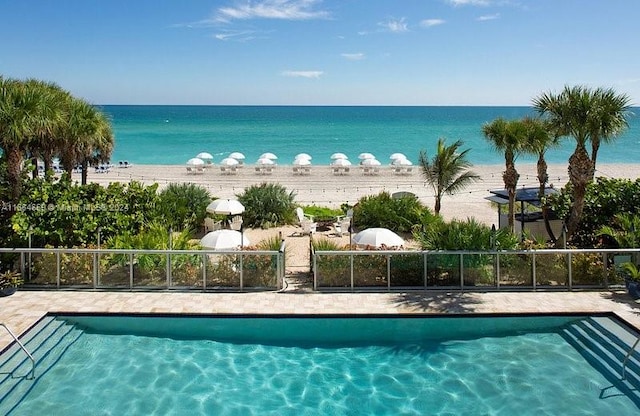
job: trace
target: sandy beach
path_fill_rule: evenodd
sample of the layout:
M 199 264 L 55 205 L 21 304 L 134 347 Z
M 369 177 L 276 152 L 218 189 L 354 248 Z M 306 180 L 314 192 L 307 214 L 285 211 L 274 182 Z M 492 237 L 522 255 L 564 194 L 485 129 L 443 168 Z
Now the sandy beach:
M 87 180 L 105 185 L 111 182 L 141 181 L 146 184 L 158 183 L 161 188 L 169 183 L 184 182 L 194 183 L 206 187 L 214 198 L 233 198 L 249 186 L 266 182 L 279 183 L 296 194 L 296 202 L 302 205 L 315 205 L 331 207 L 339 207 L 342 203 L 355 204 L 362 196 L 379 194 L 382 190 L 391 193 L 402 191 L 412 192 L 428 207 L 433 208 L 434 202 L 432 190 L 424 181 L 417 166 L 408 174 L 395 174 L 389 166 L 382 166 L 377 175 L 365 175 L 360 167 L 352 166 L 348 174 L 335 176 L 330 166 L 312 166 L 309 175 L 293 174 L 292 166 L 284 165 L 275 166 L 271 174 L 258 174 L 251 164 L 238 169 L 236 174 L 223 174 L 219 166 L 213 165 L 198 174 L 189 173 L 183 165 L 133 165 L 126 168 L 114 167 L 107 173 L 89 173 Z M 503 189 L 502 173 L 505 167 L 501 165 L 477 165 L 472 168 L 482 179 L 463 192 L 443 198 L 441 214 L 446 219 L 465 219 L 470 217 L 489 225 L 497 221 L 497 210 L 484 198 L 489 195 L 489 190 Z M 598 164 L 596 176 L 634 179 L 640 177 L 640 164 Z M 535 164 L 518 164 L 516 168 L 520 174 L 519 187 L 538 186 Z M 555 164 L 549 166 L 550 184 L 558 188 L 562 187 L 568 182 L 567 165 Z

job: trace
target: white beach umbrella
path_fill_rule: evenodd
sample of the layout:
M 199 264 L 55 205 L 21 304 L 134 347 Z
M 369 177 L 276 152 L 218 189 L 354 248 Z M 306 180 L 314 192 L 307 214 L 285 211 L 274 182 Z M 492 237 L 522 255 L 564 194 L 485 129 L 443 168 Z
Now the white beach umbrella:
M 365 159 L 361 161 L 361 165 L 364 166 L 380 166 L 381 164 L 382 163 L 378 160 L 374 158 L 370 159 Z
M 295 156 L 294 160 L 301 159 L 303 159 L 312 160 L 312 156 L 306 153 L 300 153 Z
M 375 159 L 375 157 L 372 153 L 364 152 L 365 153 L 361 153 L 358 157 L 360 160 Z
M 395 247 L 404 245 L 404 240 L 398 235 L 389 229 L 383 228 L 370 228 L 362 231 L 353 236 L 352 241 L 355 244 L 361 247 L 373 247 L 378 248 L 382 246 L 391 247 Z
M 293 165 L 298 166 L 307 166 L 311 165 L 311 161 L 309 159 L 303 158 L 297 158 L 293 161 Z
M 236 160 L 241 161 L 245 159 L 245 155 L 239 152 L 231 152 L 228 157 Z
M 343 166 L 341 167 L 347 166 L 351 166 L 352 164 L 348 159 L 342 158 L 336 158 L 338 159 L 334 159 L 331 163 L 331 166 Z
M 220 161 L 220 165 L 225 166 L 234 166 L 239 164 L 239 161 L 236 159 L 228 157 L 229 158 L 225 158 Z
M 191 158 L 185 163 L 189 166 L 201 166 L 205 164 L 204 160 L 203 160 L 199 158 Z
M 339 153 L 339 152 L 337 153 L 333 153 L 330 158 L 333 160 L 340 159 L 348 159 L 348 157 L 343 153 Z
M 411 161 L 405 158 L 406 159 L 394 159 L 391 163 L 392 165 L 397 166 L 409 166 L 413 165 Z
M 214 158 L 213 157 L 210 153 L 205 152 L 201 152 L 195 157 L 206 161 L 210 161 Z
M 260 165 L 273 165 L 275 162 L 271 159 L 262 157 L 258 159 L 256 163 Z
M 200 240 L 200 244 L 202 247 L 209 248 L 216 250 L 233 249 L 243 246 L 245 247 L 250 245 L 249 239 L 240 232 L 235 230 L 224 229 L 213 231 L 208 233 Z
M 237 215 L 241 214 L 245 211 L 245 207 L 237 200 L 225 199 L 218 199 L 213 201 L 207 206 L 206 211 L 210 213 L 222 215 Z
M 407 159 L 407 157 L 402 153 L 394 153 L 390 155 L 390 160 L 392 160 Z
M 266 152 L 268 153 L 264 153 L 258 158 L 260 159 L 264 159 L 277 160 L 278 158 L 276 155 L 270 152 Z

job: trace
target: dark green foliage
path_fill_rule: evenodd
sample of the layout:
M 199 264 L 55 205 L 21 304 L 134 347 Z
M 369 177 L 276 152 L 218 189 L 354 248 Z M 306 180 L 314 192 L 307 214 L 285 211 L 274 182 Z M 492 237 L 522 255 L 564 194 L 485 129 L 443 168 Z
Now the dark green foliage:
M 354 226 L 359 229 L 363 229 L 375 227 L 387 228 L 396 232 L 410 232 L 416 224 L 420 224 L 423 216 L 425 212 L 429 212 L 428 208 L 424 207 L 414 196 L 406 196 L 399 198 L 392 198 L 388 192 L 381 192 L 380 194 L 372 196 L 363 197 L 354 208 Z
M 245 207 L 245 211 L 243 215 L 243 221 L 246 226 L 257 228 L 266 228 L 279 225 L 293 223 L 294 219 L 294 211 L 296 206 L 294 202 L 295 196 L 295 192 L 287 192 L 286 188 L 279 184 L 271 183 L 263 183 L 259 185 L 253 185 L 245 189 L 243 194 L 238 195 L 238 199 Z
M 619 214 L 640 214 L 640 178 L 633 181 L 626 179 L 614 179 L 598 177 L 595 182 L 590 183 L 586 189 L 585 204 L 579 227 L 571 239 L 571 244 L 581 248 L 587 248 L 594 247 L 599 244 L 599 230 L 606 225 L 611 225 L 613 218 Z M 572 201 L 572 186 L 568 185 L 558 194 L 547 197 L 548 202 L 559 218 L 564 219 L 568 218 Z
M 73 185 L 65 174 L 60 181 L 55 181 L 50 178 L 37 178 L 26 182 L 22 196 L 11 219 L 12 228 L 16 236 L 25 241 L 31 231 L 33 247 L 42 247 L 46 245 L 58 247 L 84 246 L 97 243 L 99 229 L 103 241 L 124 232 L 137 233 L 143 228 L 144 224 L 150 221 L 157 198 L 156 191 L 157 185 L 145 186 L 137 182 L 132 182 L 127 185 L 112 183 L 106 188 L 97 184 Z
M 492 228 L 482 224 L 472 218 L 465 221 L 454 220 L 448 223 L 441 221 L 434 221 L 422 230 L 414 232 L 414 236 L 424 250 L 493 250 L 492 243 L 495 237 L 495 248 L 502 250 L 516 249 L 518 242 L 517 237 L 505 228 L 496 230 L 495 236 L 492 236 Z
M 314 205 L 304 206 L 302 207 L 305 214 L 312 216 L 316 220 L 327 220 L 334 219 L 340 215 L 344 215 L 346 211 L 344 211 L 341 209 L 332 209 L 327 207 L 323 207 Z
M 211 202 L 211 198 L 206 188 L 195 184 L 187 183 L 171 183 L 159 193 L 159 197 L 156 206 L 157 219 L 167 226 L 177 230 L 196 230 L 201 227 L 207 214 L 206 209 L 207 205 Z

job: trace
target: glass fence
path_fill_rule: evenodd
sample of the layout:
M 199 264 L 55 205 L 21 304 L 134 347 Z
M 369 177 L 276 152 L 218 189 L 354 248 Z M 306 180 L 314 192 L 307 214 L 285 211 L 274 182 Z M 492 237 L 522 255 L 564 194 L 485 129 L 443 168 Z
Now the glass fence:
M 133 290 L 172 289 L 212 291 L 219 290 L 276 290 L 282 288 L 285 266 L 284 243 L 280 251 L 146 250 L 86 249 L 0 248 L 0 262 L 8 264 L 21 273 L 25 288 L 82 289 L 122 289 Z
M 570 290 L 580 288 L 605 288 L 624 285 L 624 277 L 620 265 L 625 262 L 640 262 L 640 249 L 557 249 L 543 250 L 505 251 L 315 251 L 312 255 L 312 266 L 315 290 L 396 289 L 451 289 L 470 290 L 547 289 Z

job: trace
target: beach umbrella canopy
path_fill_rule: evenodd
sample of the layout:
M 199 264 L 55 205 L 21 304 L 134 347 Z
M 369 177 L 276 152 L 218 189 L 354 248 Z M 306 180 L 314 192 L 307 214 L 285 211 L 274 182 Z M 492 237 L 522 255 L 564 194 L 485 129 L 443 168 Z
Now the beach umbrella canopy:
M 352 164 L 348 159 L 342 158 L 336 158 L 338 159 L 334 159 L 331 163 L 332 166 L 351 166 Z
M 392 160 L 391 164 L 395 166 L 411 166 L 412 164 L 412 162 L 405 158 L 403 159 L 396 159 Z
M 256 163 L 260 165 L 273 165 L 275 162 L 271 159 L 262 157 L 258 159 Z
M 222 215 L 237 215 L 241 214 L 245 211 L 245 207 L 237 200 L 225 199 L 218 199 L 213 201 L 207 206 L 206 211 L 210 213 Z
M 375 159 L 375 157 L 372 153 L 364 152 L 366 153 L 361 153 L 358 157 L 360 160 Z
M 333 160 L 340 159 L 348 159 L 348 157 L 343 153 L 339 153 L 339 152 L 337 153 L 333 153 L 330 158 Z
M 227 157 L 237 160 L 243 160 L 245 159 L 245 155 L 239 152 L 233 152 Z
M 407 158 L 404 154 L 400 153 L 394 153 L 390 155 L 390 160 L 392 160 L 407 159 Z
M 233 158 L 227 157 L 229 158 L 225 158 L 220 161 L 220 165 L 225 166 L 234 166 L 239 164 L 238 160 Z
M 260 159 L 264 159 L 277 160 L 278 158 L 275 154 L 268 152 L 267 153 L 263 153 L 259 158 Z
M 209 161 L 213 159 L 213 156 L 209 153 L 205 152 L 201 152 L 195 157 L 205 161 L 209 160 Z
M 189 166 L 200 166 L 205 164 L 204 160 L 203 160 L 199 158 L 191 158 L 185 163 Z
M 293 165 L 298 166 L 306 166 L 311 165 L 311 161 L 309 159 L 303 158 L 297 158 L 293 161 Z
M 383 228 L 369 228 L 359 232 L 353 236 L 352 241 L 355 244 L 361 247 L 373 247 L 378 248 L 382 246 L 391 247 L 402 246 L 405 242 L 401 237 L 389 229 Z
M 294 160 L 301 159 L 305 159 L 310 160 L 312 159 L 311 155 L 310 155 L 306 153 L 300 153 L 295 156 Z
M 381 164 L 382 163 L 378 160 L 374 158 L 370 159 L 365 159 L 361 161 L 361 165 L 366 166 L 380 166 Z
M 245 247 L 251 244 L 250 243 L 249 239 L 238 231 L 226 229 L 213 231 L 208 233 L 200 240 L 200 244 L 202 247 L 209 248 L 216 250 L 233 249 L 243 246 Z

